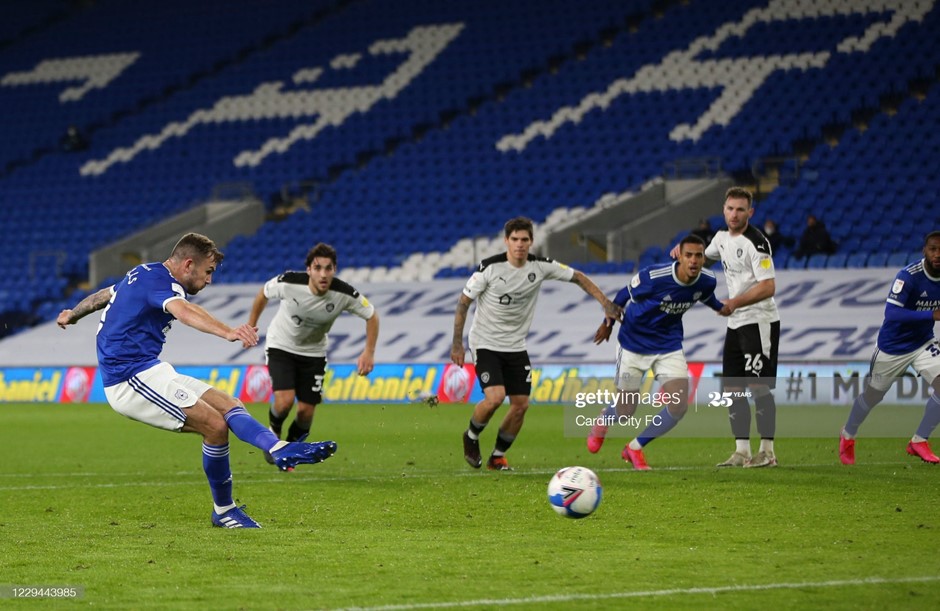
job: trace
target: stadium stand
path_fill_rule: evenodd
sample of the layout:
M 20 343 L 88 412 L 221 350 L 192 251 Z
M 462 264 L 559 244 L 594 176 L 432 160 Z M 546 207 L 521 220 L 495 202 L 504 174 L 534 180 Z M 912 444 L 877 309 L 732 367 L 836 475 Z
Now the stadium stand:
M 299 195 L 308 206 L 229 243 L 221 282 L 258 282 L 285 268 L 301 266 L 305 249 L 318 240 L 338 247 L 341 265 L 358 279 L 393 280 L 463 276 L 474 259 L 500 246 L 492 239 L 506 217 L 524 212 L 545 230 L 608 194 L 638 189 L 676 159 L 719 158 L 724 172 L 754 182 L 756 160 L 780 158 L 790 180 L 762 195 L 755 222 L 771 215 L 785 235 L 798 236 L 807 212 L 821 216 L 840 245 L 839 254 L 807 261 L 776 252 L 777 265 L 787 268 L 892 265 L 917 253 L 925 222 L 936 223 L 940 180 L 935 161 L 940 150 L 939 9 L 929 0 L 830 3 L 771 0 L 694 1 L 602 0 L 577 4 L 562 0 L 458 1 L 320 0 L 308 3 L 227 1 L 58 2 L 17 4 L 0 30 L 0 96 L 6 138 L 0 142 L 0 216 L 9 239 L 0 244 L 0 266 L 11 280 L 0 295 L 0 316 L 11 328 L 55 316 L 66 291 L 88 279 L 88 252 L 208 198 L 218 184 L 242 183 L 266 200 L 285 191 Z M 586 265 L 588 273 L 624 273 L 663 257 L 664 243 L 634 261 Z M 91 145 L 84 151 L 63 152 L 59 141 L 68 125 L 79 126 Z

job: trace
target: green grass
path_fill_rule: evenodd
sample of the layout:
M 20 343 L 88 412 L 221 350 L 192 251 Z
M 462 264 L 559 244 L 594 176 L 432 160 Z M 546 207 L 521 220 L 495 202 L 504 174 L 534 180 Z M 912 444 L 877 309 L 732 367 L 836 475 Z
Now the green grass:
M 940 470 L 903 455 L 903 439 L 861 439 L 855 468 L 839 466 L 833 438 L 779 439 L 779 469 L 714 469 L 732 451 L 731 439 L 667 437 L 649 446 L 646 454 L 655 471 L 641 474 L 624 467 L 618 452 L 623 440 L 612 440 L 599 455 L 588 455 L 582 440 L 563 436 L 560 407 L 534 406 L 510 456 L 515 473 L 475 472 L 463 463 L 459 436 L 469 416 L 469 407 L 327 405 L 318 409 L 314 437 L 336 439 L 340 452 L 326 463 L 283 474 L 264 463 L 254 448 L 233 439 L 232 458 L 236 496 L 265 528 L 258 531 L 222 530 L 209 527 L 210 498 L 201 468 L 199 437 L 158 431 L 120 417 L 105 406 L 0 404 L 0 584 L 84 586 L 83 599 L 55 602 L 56 607 L 212 609 L 309 609 L 401 605 L 419 609 L 466 602 L 461 608 L 610 609 L 631 605 L 643 608 L 936 608 L 940 599 L 940 519 L 937 511 Z M 548 479 L 555 469 L 576 463 L 596 470 L 604 485 L 604 501 L 594 516 L 576 521 L 556 516 L 544 498 Z M 36 601 L 2 601 L 5 607 L 35 608 Z M 483 433 L 484 448 L 492 447 L 495 426 Z M 251 406 L 258 416 L 266 407 Z

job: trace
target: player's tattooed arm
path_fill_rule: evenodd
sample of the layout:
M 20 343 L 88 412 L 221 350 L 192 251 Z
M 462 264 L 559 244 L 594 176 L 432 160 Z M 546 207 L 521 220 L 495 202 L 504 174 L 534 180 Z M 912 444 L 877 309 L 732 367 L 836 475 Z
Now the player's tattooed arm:
M 74 324 L 79 320 L 92 312 L 102 309 L 109 303 L 111 296 L 111 287 L 106 287 L 94 293 L 87 296 L 77 304 L 74 308 L 62 310 L 57 318 L 57 325 L 64 329 L 68 326 L 67 325 Z
M 621 307 L 611 301 L 591 279 L 580 271 L 575 270 L 574 274 L 570 280 L 580 287 L 588 294 L 596 299 L 603 307 L 606 318 L 617 320 L 622 320 L 623 310 Z
M 451 355 L 451 359 L 453 363 L 459 366 L 463 366 L 465 359 L 465 352 L 463 344 L 463 333 L 470 305 L 472 300 L 464 294 L 461 294 L 456 307 Z

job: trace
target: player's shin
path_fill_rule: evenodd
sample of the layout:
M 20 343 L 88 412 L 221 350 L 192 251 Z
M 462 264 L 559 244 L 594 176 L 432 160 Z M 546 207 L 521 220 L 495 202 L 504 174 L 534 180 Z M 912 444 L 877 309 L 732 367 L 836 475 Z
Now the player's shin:
M 925 440 L 929 438 L 932 433 L 940 423 L 940 396 L 933 394 L 927 401 L 925 408 L 924 415 L 916 431 L 917 436 Z
M 220 515 L 235 506 L 232 494 L 232 479 L 229 460 L 229 445 L 210 445 L 203 442 L 203 467 L 210 486 L 216 513 Z
M 229 428 L 239 439 L 264 451 L 270 451 L 279 441 L 276 435 L 251 416 L 243 406 L 238 405 L 223 415 Z

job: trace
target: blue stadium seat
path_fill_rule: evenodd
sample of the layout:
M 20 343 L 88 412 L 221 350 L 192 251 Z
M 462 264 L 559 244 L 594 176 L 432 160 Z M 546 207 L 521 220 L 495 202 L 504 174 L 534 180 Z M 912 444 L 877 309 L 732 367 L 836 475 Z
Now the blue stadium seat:
M 827 265 L 828 255 L 820 253 L 818 254 L 814 254 L 809 257 L 806 263 L 806 269 L 824 269 Z
M 826 268 L 845 268 L 847 265 L 848 256 L 847 253 L 836 253 L 829 256 L 826 262 Z
M 884 252 L 878 252 L 870 254 L 866 262 L 866 267 L 886 267 L 887 263 L 888 254 Z

